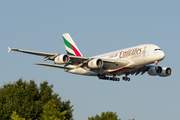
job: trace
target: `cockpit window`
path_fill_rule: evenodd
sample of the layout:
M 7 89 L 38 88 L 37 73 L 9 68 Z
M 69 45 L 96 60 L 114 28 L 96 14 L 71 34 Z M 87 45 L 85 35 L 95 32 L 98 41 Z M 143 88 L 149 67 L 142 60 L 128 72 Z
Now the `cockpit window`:
M 156 49 L 153 51 L 158 51 L 162 49 Z

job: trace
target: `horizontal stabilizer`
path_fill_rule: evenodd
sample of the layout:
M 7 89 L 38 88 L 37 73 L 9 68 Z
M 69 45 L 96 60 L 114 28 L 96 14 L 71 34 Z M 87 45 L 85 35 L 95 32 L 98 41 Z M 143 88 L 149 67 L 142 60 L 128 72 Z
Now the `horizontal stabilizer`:
M 44 66 L 53 67 L 65 69 L 72 69 L 76 67 L 74 66 L 64 66 L 51 64 L 39 63 L 33 63 L 36 65 L 40 65 Z

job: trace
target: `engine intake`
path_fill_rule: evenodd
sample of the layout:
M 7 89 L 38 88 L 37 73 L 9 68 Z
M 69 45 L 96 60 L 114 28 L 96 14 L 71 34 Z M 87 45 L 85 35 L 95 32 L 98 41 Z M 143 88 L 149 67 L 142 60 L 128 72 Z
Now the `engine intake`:
M 165 77 L 171 75 L 172 71 L 172 69 L 168 67 L 162 67 L 162 72 L 158 75 L 161 77 Z
M 62 55 L 58 55 L 54 60 L 55 63 L 58 64 L 64 64 L 68 63 L 70 59 L 68 55 L 60 54 Z
M 99 68 L 103 66 L 103 61 L 100 59 L 94 59 L 88 62 L 88 67 L 91 68 Z

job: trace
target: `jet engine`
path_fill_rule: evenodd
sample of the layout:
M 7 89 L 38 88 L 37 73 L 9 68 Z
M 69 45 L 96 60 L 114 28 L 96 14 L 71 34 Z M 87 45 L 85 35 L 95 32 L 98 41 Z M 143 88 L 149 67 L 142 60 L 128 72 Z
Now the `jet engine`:
M 158 75 L 161 77 L 165 77 L 171 75 L 172 71 L 172 69 L 168 67 L 162 67 L 162 72 Z
M 157 69 L 154 69 L 154 67 L 152 67 L 148 70 L 148 74 L 152 76 L 155 76 L 161 74 L 162 70 L 162 67 L 158 66 Z
M 88 62 L 88 67 L 91 68 L 99 68 L 103 66 L 103 61 L 100 59 L 94 59 Z
M 152 67 L 148 70 L 148 74 L 152 76 L 160 75 L 159 76 L 161 77 L 165 77 L 171 75 L 172 71 L 172 69 L 168 67 L 161 67 L 159 65 L 155 71 L 154 67 Z
M 58 64 L 64 64 L 68 63 L 70 59 L 68 55 L 60 54 L 62 55 L 58 55 L 54 60 L 55 63 Z

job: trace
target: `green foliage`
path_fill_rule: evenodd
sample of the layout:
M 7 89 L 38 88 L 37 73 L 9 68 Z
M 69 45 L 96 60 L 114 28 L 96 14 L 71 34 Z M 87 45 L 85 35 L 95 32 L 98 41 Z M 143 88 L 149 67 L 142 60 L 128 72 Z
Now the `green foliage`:
M 91 119 L 89 116 L 88 119 L 89 120 L 122 120 L 117 118 L 119 117 L 116 115 L 116 111 L 115 113 L 111 112 L 102 112 L 101 116 L 97 115 L 94 117 L 92 115 Z
M 58 94 L 53 94 L 53 85 L 48 85 L 48 82 L 45 82 L 41 83 L 39 89 L 38 87 L 33 80 L 29 80 L 31 81 L 29 83 L 20 79 L 19 80 L 13 83 L 6 84 L 1 88 L 0 89 L 0 119 L 10 119 L 11 115 L 14 116 L 12 113 L 14 110 L 20 118 L 31 119 L 36 119 L 40 120 L 43 119 L 42 115 L 47 116 L 48 111 L 52 109 L 54 113 L 51 114 L 53 115 L 59 119 L 63 116 L 68 120 L 72 119 L 73 106 L 70 105 L 70 101 L 61 101 L 61 99 Z M 48 107 L 48 105 L 51 105 L 55 107 Z M 44 108 L 45 110 L 42 109 Z
M 11 114 L 11 119 L 16 120 L 25 120 L 25 118 L 20 118 L 17 114 L 16 116 L 16 112 L 13 111 L 12 116 Z
M 49 101 L 43 106 L 43 110 L 42 117 L 46 120 L 66 120 L 65 114 L 66 115 L 67 114 L 67 110 L 64 111 L 60 113 L 60 111 L 58 107 L 57 107 L 59 103 L 57 100 L 53 100 L 53 99 Z

